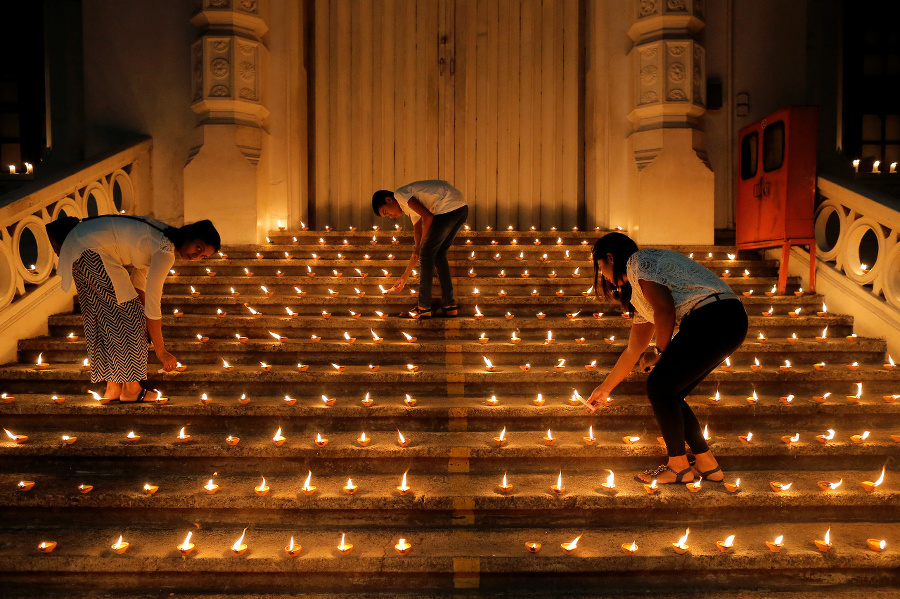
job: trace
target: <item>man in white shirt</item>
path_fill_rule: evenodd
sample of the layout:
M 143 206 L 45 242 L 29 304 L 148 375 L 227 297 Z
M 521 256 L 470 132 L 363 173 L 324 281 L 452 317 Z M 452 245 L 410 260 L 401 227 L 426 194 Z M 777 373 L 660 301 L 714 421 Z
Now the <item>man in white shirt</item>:
M 434 271 L 436 267 L 442 292 L 442 309 L 445 316 L 453 317 L 458 316 L 458 307 L 455 299 L 447 253 L 457 232 L 467 220 L 468 206 L 461 192 L 444 180 L 425 180 L 411 183 L 394 191 L 380 190 L 373 194 L 372 206 L 376 215 L 389 218 L 397 218 L 405 213 L 410 217 L 414 225 L 415 248 L 406 269 L 391 289 L 396 292 L 403 290 L 416 262 L 420 262 L 420 279 L 417 306 L 408 313 L 413 319 L 432 317 L 431 300 Z

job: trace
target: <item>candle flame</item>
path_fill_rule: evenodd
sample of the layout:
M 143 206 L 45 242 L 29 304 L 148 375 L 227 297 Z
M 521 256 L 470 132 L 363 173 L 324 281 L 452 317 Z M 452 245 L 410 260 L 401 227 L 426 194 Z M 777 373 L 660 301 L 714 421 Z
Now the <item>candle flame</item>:
M 481 316 L 483 315 L 478 306 L 476 304 L 475 308 L 475 312 L 476 316 Z
M 861 397 L 863 384 L 861 382 L 857 383 L 858 389 L 856 395 L 857 400 Z M 855 361 L 853 365 L 856 365 Z
M 577 548 L 577 544 L 580 539 L 582 536 L 581 534 L 574 539 L 570 542 L 565 545 L 566 550 L 570 550 L 569 551 L 573 550 Z
M 881 540 L 879 544 L 880 549 L 883 550 L 886 546 L 886 542 L 885 540 Z M 894 164 L 896 164 L 895 162 Z
M 308 490 L 312 487 L 310 487 L 312 473 L 310 472 L 312 471 L 308 471 L 308 475 L 306 479 L 302 488 L 302 490 Z
M 607 487 L 614 488 L 615 486 L 614 482 L 615 480 L 614 472 L 610 470 L 609 471 L 609 475 L 606 480 Z
M 365 432 L 362 432 L 360 438 L 358 439 L 362 442 L 365 442 L 367 439 Z
M 869 437 L 870 433 L 867 429 L 860 437 L 861 440 L 865 440 Z
M 508 488 L 507 475 L 507 474 L 508 473 L 504 472 L 501 485 L 502 488 Z
M 549 428 L 547 431 L 547 439 L 549 440 L 553 440 L 551 431 Z
M 676 544 L 676 546 L 681 547 L 685 547 L 690 531 L 689 527 L 688 529 L 687 527 L 685 534 L 680 538 Z
M 704 428 L 703 433 L 704 439 L 708 441 L 710 438 L 708 430 L 708 425 L 705 425 Z
M 703 477 L 699 478 L 694 482 L 692 486 L 697 489 L 701 488 L 702 478 Z
M 758 339 L 765 340 L 763 339 L 767 339 L 766 338 L 762 332 L 759 332 Z
M 826 532 L 823 540 L 826 545 L 831 545 L 830 536 L 830 526 L 829 528 Z
M 773 544 L 777 546 L 779 546 L 783 544 L 783 539 L 784 539 L 783 535 L 780 535 L 774 539 Z
M 348 478 L 347 484 L 345 485 L 345 489 L 350 489 L 354 488 L 355 485 L 353 484 L 352 479 Z
M 398 428 L 398 438 L 400 443 L 405 443 L 406 441 L 406 440 Z
M 885 476 L 886 465 L 885 467 L 884 465 L 881 475 L 878 479 L 878 480 L 873 483 L 873 486 L 879 486 L 883 483 Z
M 800 437 L 799 433 L 800 432 L 796 433 L 791 437 L 790 438 L 791 443 L 798 442 Z
M 242 534 L 238 540 L 236 541 L 232 547 L 233 552 L 234 551 L 239 551 L 241 550 L 243 546 L 243 542 L 246 532 L 247 528 L 245 528 L 242 533 Z
M 593 425 L 589 426 L 589 434 L 588 438 L 593 441 L 594 439 L 593 430 L 592 426 Z
M 266 489 L 267 488 L 266 484 L 266 480 L 264 476 L 262 476 L 261 485 L 260 483 L 259 489 L 262 490 Z
M 555 488 L 558 490 L 561 490 L 562 488 L 562 475 L 560 470 L 560 474 L 559 472 L 557 483 Z
M 99 394 L 92 390 L 88 390 L 88 391 L 96 401 L 102 401 L 103 398 Z
M 229 368 L 230 366 L 230 365 L 227 361 L 223 359 L 222 361 L 223 363 L 223 367 L 225 368 Z
M 834 483 L 829 483 L 829 485 L 828 485 L 832 490 L 836 489 L 841 486 L 841 485 L 843 481 L 841 478 L 838 482 Z
M 740 487 L 740 478 L 737 478 L 734 484 L 736 488 Z
M 653 479 L 650 486 L 651 489 L 655 489 L 658 488 L 657 479 Z
M 123 542 L 123 537 L 121 534 L 120 536 L 113 546 L 112 545 L 113 549 L 118 549 L 128 544 Z
M 827 434 L 822 437 L 827 440 L 832 440 L 835 436 L 835 430 L 833 429 L 827 429 Z
M 559 362 L 556 367 L 559 368 L 560 368 L 564 367 L 566 360 L 561 358 L 559 361 Z
M 342 533 L 342 536 L 340 544 L 337 548 L 341 551 L 343 551 L 346 549 L 345 540 L 345 533 Z
M 483 359 L 488 369 L 489 368 L 493 368 L 493 366 L 492 362 L 488 358 L 483 356 Z
M 283 337 L 276 333 L 270 331 L 269 333 L 274 339 L 279 340 Z
M 282 429 L 280 426 L 273 437 L 274 442 L 275 441 L 284 440 L 285 438 L 282 434 Z
M 208 483 L 203 487 L 208 490 L 213 490 L 216 486 L 213 481 L 213 479 L 209 479 Z
M 42 352 L 40 353 L 36 363 L 37 365 L 41 365 L 43 363 L 42 360 Z
M 505 439 L 506 429 L 506 427 L 504 427 L 501 431 L 500 435 L 499 435 L 498 439 L 502 441 Z
M 408 490 L 409 486 L 407 484 L 407 477 L 408 469 L 403 473 L 400 488 L 402 490 Z
M 735 534 L 731 534 L 723 543 L 723 547 L 728 548 L 732 547 L 735 538 Z

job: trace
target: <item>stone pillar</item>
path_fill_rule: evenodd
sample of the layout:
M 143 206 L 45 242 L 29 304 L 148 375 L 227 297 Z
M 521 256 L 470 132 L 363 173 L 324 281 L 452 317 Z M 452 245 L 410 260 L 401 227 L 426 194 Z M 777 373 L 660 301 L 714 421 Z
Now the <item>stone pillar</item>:
M 705 111 L 705 51 L 700 36 L 704 24 L 704 0 L 634 0 L 636 19 L 628 33 L 634 44 L 631 54 L 634 80 L 634 107 L 629 116 L 632 126 L 631 140 L 638 172 L 638 226 L 635 233 L 642 244 L 670 244 L 677 243 L 712 244 L 714 239 L 714 176 L 706 156 L 706 141 L 701 118 Z
M 260 228 L 265 225 L 259 213 L 257 167 L 266 134 L 264 125 L 268 112 L 263 104 L 262 73 L 266 67 L 267 51 L 261 40 L 268 28 L 261 14 L 259 0 L 198 0 L 192 22 L 200 32 L 200 38 L 192 45 L 192 109 L 198 114 L 198 125 L 194 132 L 195 139 L 185 171 L 184 213 L 185 223 L 210 217 L 216 225 L 225 243 L 256 243 Z

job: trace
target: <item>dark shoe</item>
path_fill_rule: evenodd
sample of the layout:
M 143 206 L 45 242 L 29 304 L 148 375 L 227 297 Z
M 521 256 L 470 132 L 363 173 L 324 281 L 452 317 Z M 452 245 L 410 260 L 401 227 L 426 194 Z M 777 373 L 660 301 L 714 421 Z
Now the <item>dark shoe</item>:
M 684 470 L 677 472 L 665 464 L 663 464 L 655 468 L 647 470 L 642 473 L 646 476 L 650 477 L 651 480 L 657 478 L 662 472 L 669 471 L 676 475 L 675 480 L 668 483 L 656 483 L 659 484 L 681 484 L 685 475 L 691 472 L 692 468 L 690 466 Z M 645 483 L 650 482 L 642 479 L 637 476 L 633 477 L 639 482 Z
M 714 469 L 704 472 L 702 472 L 695 468 L 694 469 L 698 475 L 708 482 L 716 483 L 720 483 L 724 482 L 724 474 L 722 478 L 717 480 L 709 478 L 709 475 L 722 471 L 720 466 Z
M 128 403 L 143 403 L 145 399 L 147 393 L 147 389 L 142 388 L 136 399 L 131 401 L 123 400 L 121 398 L 118 400 L 113 400 L 123 404 Z
M 459 305 L 453 305 L 451 306 L 445 306 L 441 308 L 441 316 L 450 318 L 454 318 L 458 317 L 459 313 Z

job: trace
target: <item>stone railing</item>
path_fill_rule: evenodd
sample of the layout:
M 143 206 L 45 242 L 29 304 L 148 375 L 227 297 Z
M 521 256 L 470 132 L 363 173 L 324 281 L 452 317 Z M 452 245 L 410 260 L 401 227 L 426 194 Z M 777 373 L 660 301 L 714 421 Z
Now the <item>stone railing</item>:
M 817 182 L 820 199 L 815 218 L 815 236 L 819 259 L 832 265 L 849 279 L 867 289 L 896 309 L 900 309 L 900 201 L 893 198 L 875 198 L 872 191 L 854 191 L 851 184 L 841 184 L 820 176 Z
M 71 307 L 71 296 L 60 291 L 55 269 L 58 258 L 53 251 L 45 229 L 46 224 L 63 215 L 83 217 L 122 211 L 134 212 L 140 197 L 149 184 L 149 155 L 152 140 L 143 140 L 90 163 L 81 165 L 46 182 L 36 182 L 1 198 L 0 204 L 0 363 L 15 359 L 15 345 L 18 339 L 47 332 L 46 315 Z

